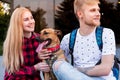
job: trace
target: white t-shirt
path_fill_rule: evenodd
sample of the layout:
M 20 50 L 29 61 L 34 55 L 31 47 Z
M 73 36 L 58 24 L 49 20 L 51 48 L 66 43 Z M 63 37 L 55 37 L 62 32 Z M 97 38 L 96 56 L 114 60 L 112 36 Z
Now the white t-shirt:
M 90 34 L 86 36 L 84 36 L 80 35 L 79 30 L 77 31 L 76 40 L 75 42 L 73 55 L 74 57 L 74 66 L 77 67 L 85 68 L 86 67 L 91 67 L 95 66 L 98 61 L 100 60 L 102 55 L 107 55 L 114 54 L 114 56 L 116 51 L 114 33 L 111 29 L 105 28 L 104 27 L 102 36 L 103 44 L 102 52 L 100 51 L 96 41 L 95 30 Z M 70 60 L 71 58 L 69 52 L 69 39 L 70 33 L 66 35 L 65 35 L 62 40 L 61 43 L 61 49 L 63 49 L 65 53 L 65 55 L 70 62 L 72 60 Z M 113 77 L 113 75 L 112 70 L 109 76 L 104 76 L 105 80 L 115 80 L 113 79 L 109 79 Z

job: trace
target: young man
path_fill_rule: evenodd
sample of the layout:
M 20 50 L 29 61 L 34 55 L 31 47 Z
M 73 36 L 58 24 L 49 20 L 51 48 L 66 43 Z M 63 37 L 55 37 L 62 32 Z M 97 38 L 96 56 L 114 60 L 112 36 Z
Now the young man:
M 99 3 L 100 3 L 99 0 L 75 0 L 74 3 L 74 11 L 79 21 L 80 25 L 78 31 L 77 29 L 76 39 L 74 47 L 73 56 L 74 61 L 74 65 L 72 67 L 70 64 L 63 60 L 59 60 L 57 61 L 53 64 L 53 68 L 54 72 L 58 79 L 59 80 L 116 80 L 116 79 L 113 75 L 112 69 L 114 61 L 115 50 L 116 50 L 115 46 L 115 42 L 114 33 L 111 29 L 105 28 L 104 27 L 102 35 L 103 47 L 101 52 L 97 44 L 95 33 L 96 28 L 100 25 L 100 18 L 101 16 L 99 10 L 100 12 Z M 62 40 L 61 43 L 61 47 L 64 51 L 65 56 L 69 59 L 70 58 L 69 47 L 69 43 L 70 33 L 66 35 L 65 35 Z M 101 58 L 101 63 L 98 65 L 96 65 L 99 61 Z
M 100 18 L 101 16 L 99 10 L 100 12 L 99 3 L 100 3 L 99 0 L 75 0 L 74 5 L 74 11 L 79 21 L 80 25 L 79 29 L 77 31 L 76 40 L 75 42 L 73 55 L 74 57 L 74 67 L 76 67 L 79 71 L 84 73 L 84 75 L 87 75 L 88 79 L 84 78 L 83 79 L 90 80 L 98 80 L 96 79 L 105 80 L 115 80 L 115 78 L 111 69 L 112 69 L 114 60 L 115 50 L 116 50 L 115 45 L 115 40 L 113 31 L 111 29 L 105 28 L 103 30 L 102 38 L 103 42 L 103 46 L 102 53 L 99 49 L 96 40 L 95 31 L 97 26 L 98 27 L 100 24 Z M 61 47 L 65 52 L 66 57 L 69 58 L 70 53 L 69 52 L 69 42 L 70 34 L 68 34 L 64 36 L 61 42 Z M 96 65 L 97 63 L 101 58 L 101 63 L 98 65 Z M 80 80 L 81 80 L 81 77 L 80 79 L 78 78 Z M 75 79 L 73 78 L 75 80 L 76 78 Z M 90 78 L 92 79 L 89 79 Z

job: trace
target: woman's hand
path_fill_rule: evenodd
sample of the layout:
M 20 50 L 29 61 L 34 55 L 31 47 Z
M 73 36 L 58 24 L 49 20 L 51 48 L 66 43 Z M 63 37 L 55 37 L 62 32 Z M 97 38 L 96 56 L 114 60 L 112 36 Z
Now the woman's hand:
M 38 54 L 39 59 L 44 60 L 50 58 L 51 53 L 52 52 L 47 50 L 47 49 L 42 49 Z
M 35 69 L 39 71 L 48 72 L 50 71 L 50 69 L 49 65 L 46 65 L 48 64 L 44 62 L 40 62 L 35 65 L 34 66 Z
M 36 51 L 38 54 L 39 59 L 43 60 L 46 59 L 51 58 L 49 56 L 51 55 L 51 51 L 49 51 L 43 47 L 49 42 L 41 42 L 43 43 L 39 44 L 38 49 L 37 47 Z

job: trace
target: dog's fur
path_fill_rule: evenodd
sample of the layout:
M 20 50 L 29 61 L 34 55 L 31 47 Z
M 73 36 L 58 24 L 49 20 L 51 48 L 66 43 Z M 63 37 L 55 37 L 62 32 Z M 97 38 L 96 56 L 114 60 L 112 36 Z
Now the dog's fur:
M 47 40 L 48 40 L 48 44 L 44 47 L 47 48 L 55 47 L 56 45 L 60 45 L 60 38 L 59 40 L 58 36 L 61 35 L 61 31 L 60 30 L 56 30 L 51 28 L 46 28 L 40 31 L 40 40 L 46 41 Z M 50 66 L 51 67 L 54 61 L 52 60 L 65 59 L 65 57 L 62 50 L 60 49 L 58 49 L 58 50 L 52 53 L 52 57 L 50 58 L 55 58 L 51 60 L 53 61 L 47 60 L 49 62 L 47 62 Z M 49 79 L 54 80 L 58 80 L 54 77 L 56 76 L 52 76 L 54 75 L 52 71 L 48 72 L 50 73 L 44 73 L 44 80 L 51 80 Z

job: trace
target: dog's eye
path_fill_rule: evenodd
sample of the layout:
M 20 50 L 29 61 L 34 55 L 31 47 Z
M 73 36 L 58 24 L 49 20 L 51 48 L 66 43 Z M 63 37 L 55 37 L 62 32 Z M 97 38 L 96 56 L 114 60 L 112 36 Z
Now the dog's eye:
M 49 33 L 45 31 L 44 33 L 45 35 L 49 34 Z

